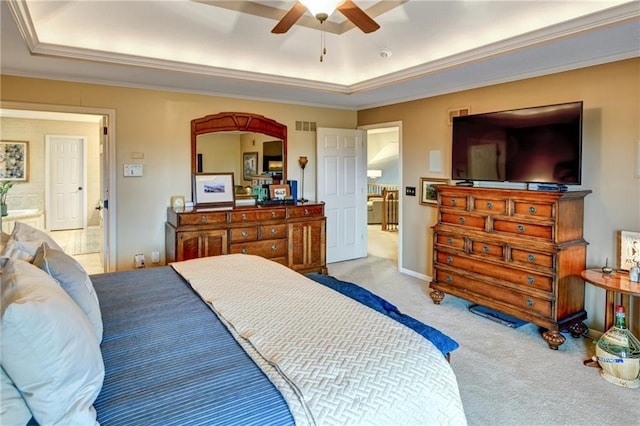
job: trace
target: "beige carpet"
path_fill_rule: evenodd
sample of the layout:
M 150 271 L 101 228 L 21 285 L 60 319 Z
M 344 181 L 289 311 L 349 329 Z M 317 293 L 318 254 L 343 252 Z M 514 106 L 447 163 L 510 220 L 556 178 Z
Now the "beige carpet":
M 583 360 L 592 356 L 594 352 L 593 340 L 586 338 L 573 338 L 567 333 L 567 342 L 557 351 L 550 350 L 539 334 L 537 326 L 529 324 L 513 329 L 468 312 L 468 303 L 452 296 L 446 296 L 441 306 L 434 305 L 428 295 L 427 282 L 397 272 L 394 260 L 371 255 L 367 258 L 330 264 L 329 273 L 340 279 L 356 283 L 387 299 L 406 313 L 441 330 L 459 342 L 461 347 L 452 354 L 451 364 L 456 374 L 469 425 L 640 425 L 640 390 L 623 388 L 609 383 L 599 376 L 598 369 L 583 366 Z

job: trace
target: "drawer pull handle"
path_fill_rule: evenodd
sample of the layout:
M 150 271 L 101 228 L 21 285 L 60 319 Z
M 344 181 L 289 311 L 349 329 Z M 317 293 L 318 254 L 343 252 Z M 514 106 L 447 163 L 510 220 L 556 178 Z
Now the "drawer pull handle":
M 246 220 L 246 214 L 243 213 L 242 216 L 242 220 Z
M 446 262 L 450 264 L 453 263 L 453 258 L 450 256 L 449 255 L 446 259 Z
M 247 254 L 248 252 L 247 248 L 244 248 L 240 251 L 244 254 Z
M 276 228 L 272 228 L 271 230 L 271 234 L 276 234 L 278 232 Z
M 448 238 L 447 240 L 448 244 L 453 244 L 453 238 Z
M 276 217 L 276 212 L 274 211 L 271 212 L 271 217 L 274 218 Z
M 201 223 L 206 223 L 207 221 L 207 217 L 204 215 L 202 215 L 201 218 Z
M 467 221 L 466 220 L 464 217 L 460 217 L 459 219 L 459 223 L 462 224 L 463 224 Z
M 537 211 L 537 210 L 535 206 L 531 206 L 529 207 L 529 211 L 531 214 L 535 214 Z
M 248 236 L 248 232 L 247 231 L 243 231 L 242 234 L 243 237 L 247 237 Z
M 532 284 L 536 283 L 535 282 L 535 278 L 531 276 L 528 276 L 527 279 L 527 283 Z
M 451 205 L 454 206 L 456 206 L 457 202 L 457 201 L 456 199 L 452 199 L 451 201 Z
M 530 253 L 527 257 L 527 258 L 530 262 L 534 262 L 536 260 L 535 255 L 531 254 Z
M 276 244 L 275 244 L 271 246 L 272 251 L 278 250 L 276 249 L 278 248 Z
M 488 209 L 492 209 L 493 208 L 493 204 L 491 202 L 487 202 L 486 205 L 486 206 Z
M 526 300 L 526 305 L 530 307 L 533 307 L 535 303 L 533 300 L 529 299 Z
M 447 282 L 449 283 L 453 282 L 453 278 L 451 276 L 447 276 L 446 279 Z
M 517 230 L 520 232 L 524 232 L 525 230 L 525 226 L 520 224 L 520 225 L 517 226 Z
M 483 252 L 488 253 L 490 250 L 491 249 L 487 246 L 483 246 L 482 249 Z
M 304 215 L 309 215 L 309 210 L 308 209 L 304 209 Z

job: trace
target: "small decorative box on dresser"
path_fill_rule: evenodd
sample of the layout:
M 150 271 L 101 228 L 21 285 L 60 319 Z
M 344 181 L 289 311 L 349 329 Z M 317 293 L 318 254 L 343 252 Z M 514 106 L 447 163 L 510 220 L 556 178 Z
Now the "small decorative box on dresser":
M 251 254 L 271 259 L 301 273 L 316 272 L 327 273 L 324 204 L 299 204 L 295 205 L 238 207 L 226 210 L 198 209 L 180 212 L 169 208 L 165 228 L 167 262 L 179 261 L 209 256 L 238 253 Z
M 550 348 L 556 349 L 567 340 L 559 331 L 569 330 L 574 337 L 582 334 L 588 329 L 582 321 L 588 317 L 584 307 L 584 283 L 579 275 L 585 268 L 587 243 L 583 238 L 583 221 L 584 199 L 591 191 L 554 192 L 464 187 L 438 185 L 438 222 L 433 228 L 434 246 L 432 291 L 430 296 L 437 305 L 447 293 L 496 310 L 535 324 L 546 329 L 543 336 Z

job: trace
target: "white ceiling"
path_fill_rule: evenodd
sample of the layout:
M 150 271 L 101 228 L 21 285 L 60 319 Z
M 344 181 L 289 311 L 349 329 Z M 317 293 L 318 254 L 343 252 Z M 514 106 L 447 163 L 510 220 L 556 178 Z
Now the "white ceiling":
M 429 1 L 416 0 L 388 2 L 353 0 L 382 26 L 371 35 L 350 27 L 338 11 L 331 16 L 328 29 L 339 33 L 325 32 L 327 53 L 323 62 L 319 62 L 321 34 L 312 16 L 306 16 L 286 34 L 275 35 L 269 31 L 296 1 L 231 1 L 151 0 L 129 1 L 55 1 L 9 0 L 1 3 L 1 72 L 6 74 L 136 87 L 142 87 L 352 109 L 363 109 L 640 56 L 640 1 L 561 1 L 497 0 Z M 389 49 L 391 56 L 383 59 L 380 49 Z

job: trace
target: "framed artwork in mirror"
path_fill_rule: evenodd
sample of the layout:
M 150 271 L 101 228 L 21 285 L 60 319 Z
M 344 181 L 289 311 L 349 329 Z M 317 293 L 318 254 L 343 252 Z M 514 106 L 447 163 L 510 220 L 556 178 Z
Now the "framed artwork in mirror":
M 204 174 L 194 174 L 192 183 L 193 201 L 196 207 L 229 207 L 233 206 L 235 201 L 234 180 L 234 173 L 206 173 Z
M 28 141 L 14 141 L 2 140 L 0 143 L 0 180 L 23 181 L 27 181 L 28 163 Z
M 420 180 L 421 184 L 420 189 L 420 204 L 425 205 L 437 205 L 437 192 L 434 186 L 441 184 L 448 184 L 448 179 L 431 178 L 421 177 Z
M 243 152 L 243 180 L 247 181 L 251 181 L 253 176 L 258 174 L 258 152 Z

